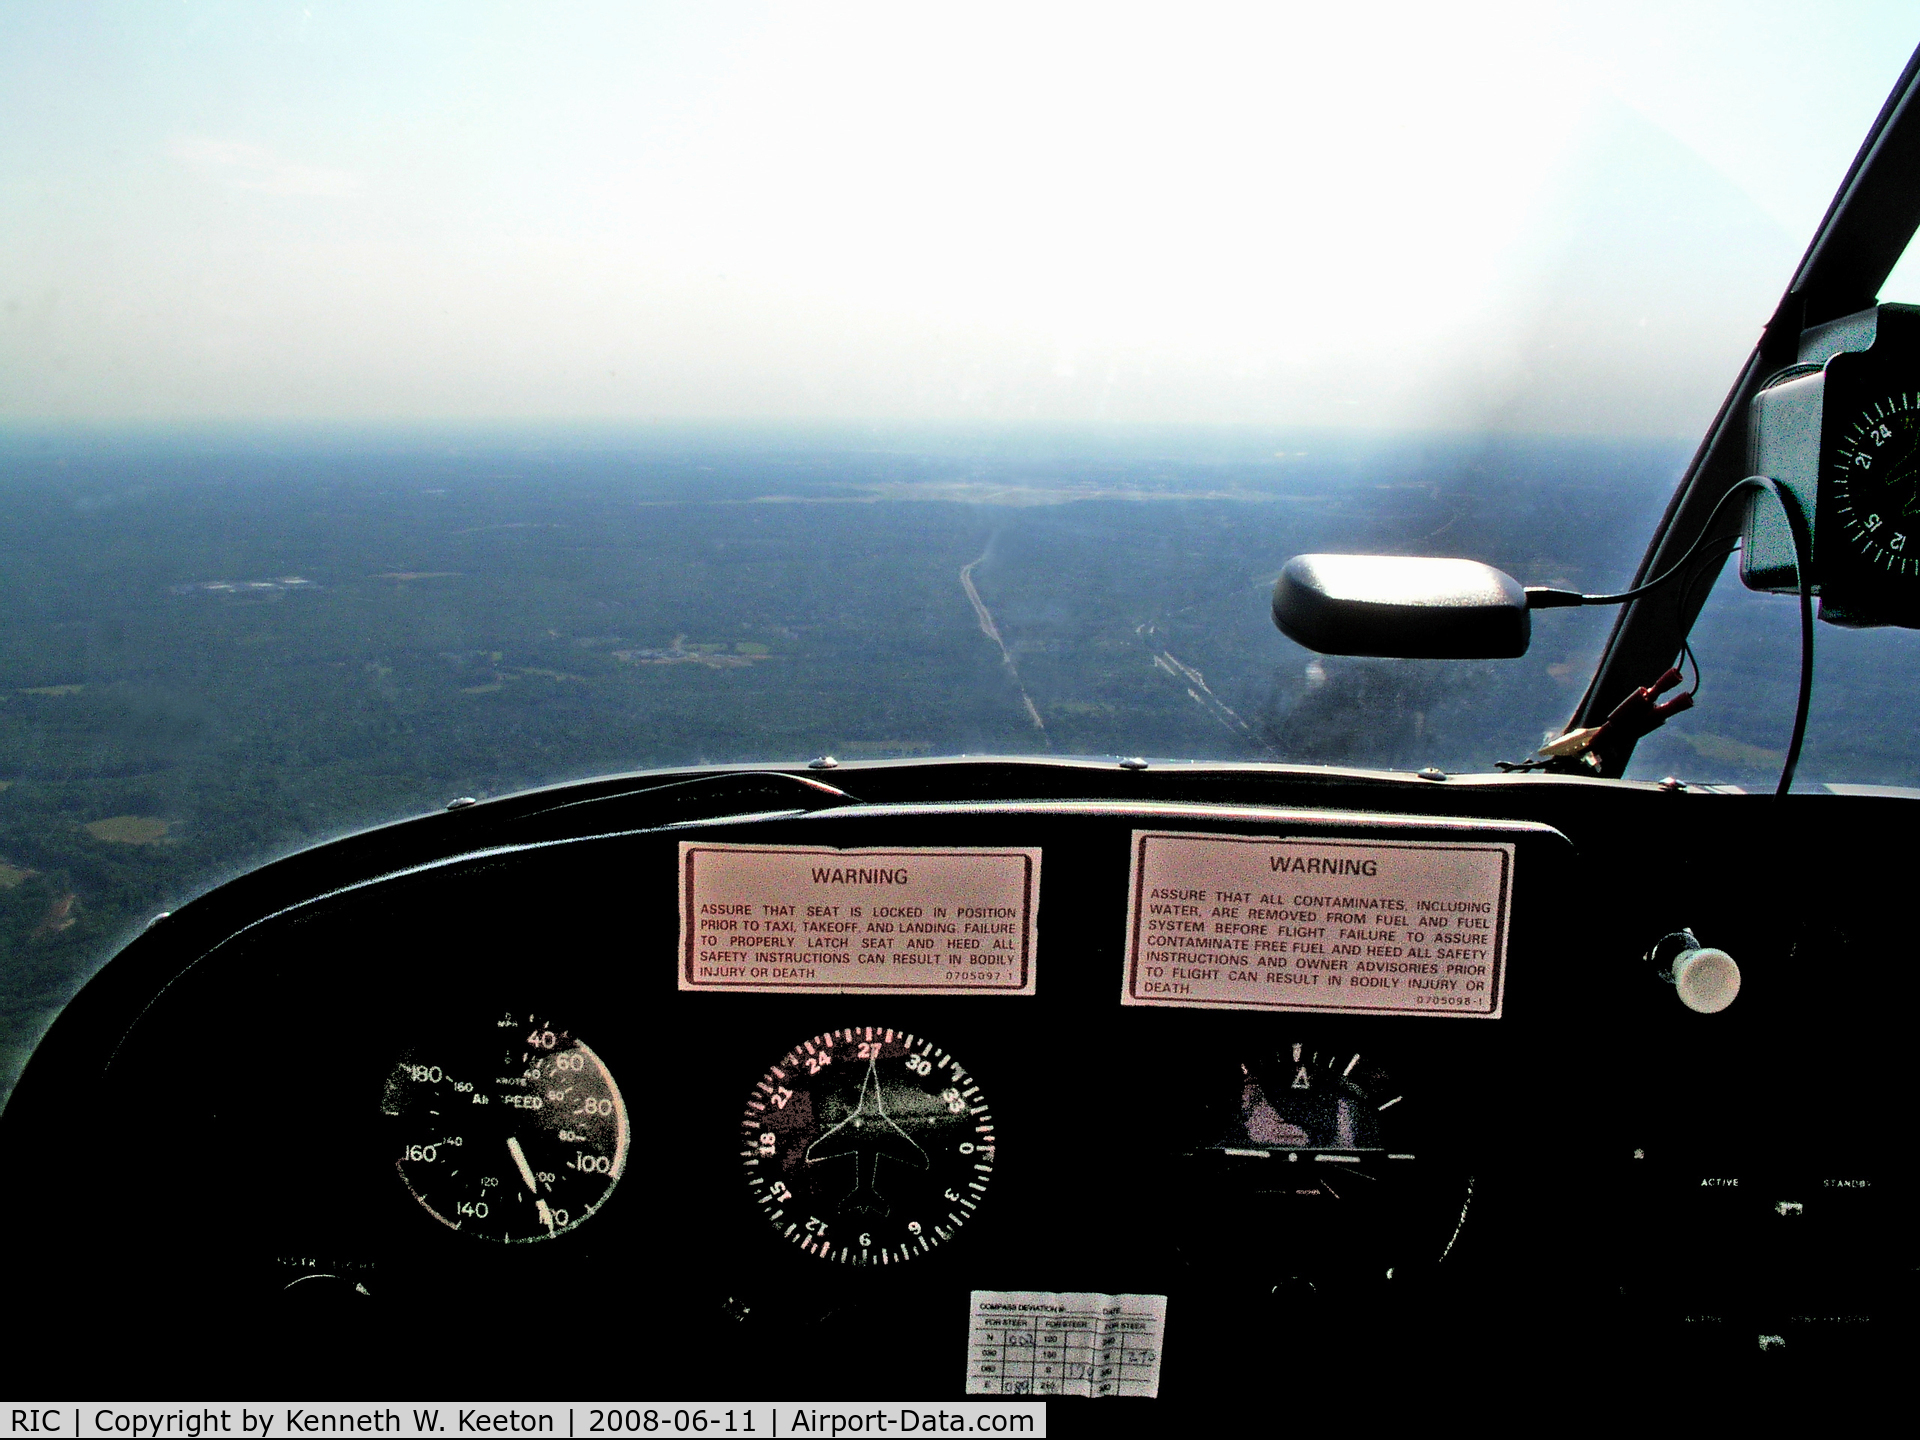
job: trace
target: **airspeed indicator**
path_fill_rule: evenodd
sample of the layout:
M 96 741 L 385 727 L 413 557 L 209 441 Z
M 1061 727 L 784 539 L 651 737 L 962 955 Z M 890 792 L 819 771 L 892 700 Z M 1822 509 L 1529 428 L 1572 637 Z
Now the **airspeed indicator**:
M 847 1265 L 893 1265 L 910 1261 L 951 1238 L 977 1211 L 994 1171 L 997 1145 L 994 1122 L 975 1078 L 945 1051 L 913 1033 L 875 1026 L 829 1031 L 801 1043 L 765 1072 L 747 1099 L 739 1133 L 748 1190 L 775 1233 L 810 1255 Z
M 578 1227 L 604 1203 L 621 1175 L 628 1144 L 627 1116 L 619 1090 L 605 1064 L 585 1043 L 538 1015 L 515 1012 L 499 1016 L 476 1032 L 418 1046 L 402 1058 L 386 1081 L 383 1109 L 393 1122 L 398 1175 L 424 1210 L 454 1230 L 505 1244 L 553 1239 Z

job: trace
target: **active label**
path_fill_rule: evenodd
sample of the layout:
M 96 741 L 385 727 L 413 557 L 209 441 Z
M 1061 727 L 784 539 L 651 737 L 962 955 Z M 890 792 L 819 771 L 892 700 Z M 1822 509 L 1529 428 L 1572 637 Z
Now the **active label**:
M 1514 850 L 1512 843 L 1268 838 L 1135 831 L 1133 835 L 1127 957 L 1122 1004 L 1372 1013 L 1381 1011 L 1494 1018 L 1501 1014 Z
M 679 990 L 937 993 L 972 991 L 1027 995 L 1034 994 L 1035 915 L 1041 853 L 1039 849 L 841 849 L 681 843 Z

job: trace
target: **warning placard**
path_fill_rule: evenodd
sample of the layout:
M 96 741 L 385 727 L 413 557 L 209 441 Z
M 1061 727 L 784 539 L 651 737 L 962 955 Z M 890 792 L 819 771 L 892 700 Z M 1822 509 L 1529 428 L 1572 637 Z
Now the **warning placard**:
M 1041 853 L 1039 849 L 858 849 L 724 845 L 681 842 L 679 990 L 703 990 L 931 993 L 978 992 L 1029 995 L 1034 993 L 1035 918 Z
M 1501 1014 L 1515 845 L 1511 843 L 1243 837 L 1135 831 L 1133 837 L 1124 1004 L 1359 1013 L 1393 1012 L 1495 1018 Z

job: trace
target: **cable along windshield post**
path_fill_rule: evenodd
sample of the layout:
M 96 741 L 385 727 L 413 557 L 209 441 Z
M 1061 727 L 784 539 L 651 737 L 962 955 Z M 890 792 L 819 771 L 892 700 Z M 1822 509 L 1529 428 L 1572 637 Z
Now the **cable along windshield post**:
M 1750 478 L 1749 412 L 1754 396 L 1789 370 L 1831 358 L 1803 354 L 1802 336 L 1814 328 L 1869 308 L 1920 225 L 1920 189 L 1911 179 L 1920 169 L 1920 51 L 1914 52 L 1870 130 L 1774 313 L 1690 463 L 1625 593 L 1631 596 L 1611 632 L 1596 671 L 1567 725 L 1567 733 L 1602 725 L 1623 701 L 1675 662 L 1740 531 L 1743 508 L 1722 503 Z M 1785 781 L 1789 783 L 1805 721 L 1809 639 L 1803 637 L 1802 697 Z M 1624 773 L 1634 751 L 1631 739 L 1606 753 L 1600 773 L 1615 778 Z M 1647 582 L 1686 563 L 1692 567 L 1685 583 L 1642 594 Z
M 1789 742 L 1775 791 L 1782 796 L 1790 791 L 1801 754 L 1810 707 L 1813 675 L 1814 633 L 1812 544 L 1808 521 L 1791 488 L 1769 476 L 1748 476 L 1728 488 L 1716 503 L 1692 548 L 1653 579 L 1615 595 L 1590 595 L 1529 586 L 1528 603 L 1535 608 L 1628 603 L 1656 592 L 1684 576 L 1677 605 L 1685 606 L 1703 571 L 1689 568 L 1696 560 L 1722 562 L 1733 546 L 1713 544 L 1711 538 L 1722 513 L 1738 495 L 1768 494 L 1779 508 L 1789 539 L 1799 606 L 1800 648 L 1796 703 Z M 1552 768 L 1578 772 L 1583 765 L 1597 775 L 1619 774 L 1638 739 L 1693 703 L 1693 690 L 1660 704 L 1655 699 L 1682 681 L 1678 667 L 1665 671 L 1653 684 L 1632 690 L 1598 725 L 1570 729 L 1541 749 L 1542 761 L 1498 765 L 1504 771 Z M 1682 650 L 1691 653 L 1683 636 Z M 1697 691 L 1699 669 L 1694 661 Z

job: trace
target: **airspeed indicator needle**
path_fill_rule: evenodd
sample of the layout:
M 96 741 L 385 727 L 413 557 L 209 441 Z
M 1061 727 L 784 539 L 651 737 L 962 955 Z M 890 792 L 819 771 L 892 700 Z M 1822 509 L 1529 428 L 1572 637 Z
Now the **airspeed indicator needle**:
M 535 1177 L 517 1137 L 511 1135 L 507 1137 L 506 1144 L 514 1160 L 519 1172 L 529 1191 L 538 1198 L 538 1189 Z M 544 1201 L 540 1208 L 545 1209 Z

